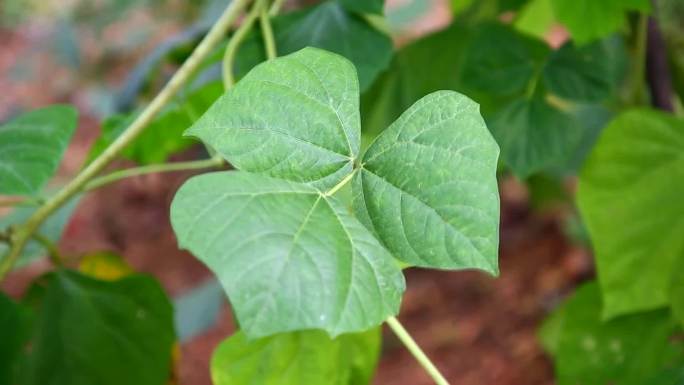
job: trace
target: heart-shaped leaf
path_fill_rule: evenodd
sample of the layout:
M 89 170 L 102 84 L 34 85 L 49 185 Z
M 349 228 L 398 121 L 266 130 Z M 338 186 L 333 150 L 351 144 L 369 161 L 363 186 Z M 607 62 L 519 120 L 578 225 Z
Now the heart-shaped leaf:
M 177 193 L 171 206 L 171 221 L 181 247 L 188 249 L 212 269 L 226 290 L 243 331 L 250 337 L 262 337 L 281 332 L 305 329 L 323 329 L 333 336 L 343 333 L 365 330 L 381 323 L 388 317 L 397 313 L 404 288 L 403 275 L 391 256 L 336 198 L 323 195 L 310 186 L 243 172 L 217 172 L 195 177 L 186 182 Z
M 364 155 L 361 168 L 354 178 L 354 207 L 358 217 L 399 260 L 418 266 L 451 269 L 477 268 L 497 275 L 499 207 L 498 189 L 495 175 L 499 150 L 487 128 L 476 103 L 461 94 L 451 91 L 441 91 L 430 94 L 418 101 L 376 139 Z
M 40 191 L 55 172 L 69 143 L 75 129 L 77 120 L 77 113 L 75 109 L 69 106 L 55 105 L 28 112 L 0 126 L 0 194 L 17 195 L 34 195 Z
M 684 121 L 659 112 L 647 110 L 632 110 L 619 115 L 602 133 L 597 144 L 591 153 L 580 175 L 577 197 L 579 207 L 593 242 L 599 279 L 604 297 L 604 315 L 608 317 L 661 307 L 669 303 L 672 271 L 684 258 L 684 201 L 681 196 L 684 189 Z
M 354 160 L 358 154 L 360 139 L 359 90 L 354 66 L 343 57 L 314 48 L 307 48 L 292 54 L 257 66 L 232 89 L 215 103 L 185 134 L 197 137 L 221 154 L 235 167 L 243 170 L 310 184 L 322 190 L 330 188 L 351 172 Z
M 364 385 L 369 383 L 376 365 L 380 348 L 380 328 L 375 328 L 367 332 L 341 335 L 333 340 L 323 332 L 312 330 L 280 334 L 256 340 L 250 340 L 240 331 L 220 344 L 214 353 L 211 364 L 212 380 L 215 385 L 245 385 L 249 384 L 278 385 L 325 384 L 336 385 Z

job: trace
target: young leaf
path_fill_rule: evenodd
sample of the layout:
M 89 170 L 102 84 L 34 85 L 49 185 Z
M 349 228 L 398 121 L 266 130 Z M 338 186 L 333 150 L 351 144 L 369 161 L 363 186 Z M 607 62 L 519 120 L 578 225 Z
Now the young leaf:
M 111 385 L 129 384 L 133 385 L 164 384 L 170 373 L 171 348 L 174 341 L 172 310 L 168 299 L 157 282 L 145 276 L 135 275 L 113 282 L 99 281 L 72 271 L 59 270 L 44 277 L 32 291 L 40 292 L 31 346 L 21 372 L 22 384 L 31 385 L 55 384 L 88 385 L 94 384 Z
M 61 239 L 64 229 L 72 215 L 80 200 L 80 197 L 76 197 L 67 203 L 46 219 L 36 232 L 56 244 Z M 42 257 L 47 256 L 47 252 L 41 242 L 31 239 L 24 248 L 19 258 L 13 267 L 19 268 L 28 264 Z M 17 225 L 23 223 L 35 212 L 36 208 L 32 207 L 17 207 L 7 215 L 0 219 L 0 231 L 4 231 L 13 225 Z M 0 242 L 0 261 L 8 253 L 9 247 L 6 243 Z
M 310 184 L 322 190 L 330 189 L 352 170 L 354 159 L 358 156 L 360 142 L 359 91 L 354 65 L 343 57 L 314 48 L 306 48 L 293 54 L 264 63 L 256 67 L 233 88 L 216 102 L 186 133 L 199 138 L 223 156 L 234 166 L 242 170 Z
M 552 53 L 544 69 L 543 79 L 549 91 L 561 97 L 573 100 L 590 101 L 599 101 L 609 96 L 622 79 L 626 68 L 627 59 L 624 44 L 618 36 L 611 39 L 605 39 L 585 46 L 577 47 L 571 42 L 566 43 L 559 49 Z
M 189 250 L 206 264 L 218 277 L 227 292 L 243 331 L 249 338 L 262 337 L 282 332 L 305 329 L 322 329 L 332 336 L 347 332 L 361 331 L 380 324 L 388 317 L 397 313 L 404 288 L 403 274 L 391 256 L 336 198 L 323 195 L 310 186 L 243 172 L 218 172 L 196 176 L 185 183 L 177 193 L 171 207 L 171 221 L 181 247 Z
M 245 385 L 249 384 L 278 385 L 325 384 L 334 385 L 364 385 L 369 383 L 376 365 L 380 348 L 380 327 L 366 332 L 353 334 L 344 334 L 332 339 L 323 332 L 312 330 L 286 333 L 251 341 L 242 332 L 238 332 L 220 344 L 214 353 L 211 364 L 212 380 L 215 385 Z
M 684 201 L 680 198 L 684 187 L 684 122 L 662 113 L 648 110 L 631 110 L 617 117 L 602 133 L 596 146 L 587 160 L 580 176 L 577 197 L 579 207 L 593 242 L 599 279 L 603 291 L 604 315 L 608 317 L 660 307 L 669 303 L 670 278 L 677 263 L 684 259 L 684 223 L 681 219 L 684 212 Z M 668 210 L 662 210 L 664 202 L 668 205 Z
M 550 49 L 543 41 L 528 37 L 516 31 L 512 28 L 498 23 L 485 24 L 475 35 L 466 53 L 463 76 L 464 85 L 473 89 L 499 95 L 508 95 L 522 92 L 535 77 L 542 67 Z
M 570 116 L 557 110 L 540 97 L 534 97 L 530 99 L 523 99 L 515 101 L 506 106 L 488 120 L 489 126 L 492 133 L 501 147 L 501 154 L 504 161 L 519 178 L 523 179 L 537 172 L 553 166 L 563 165 L 570 159 L 582 136 L 581 126 Z
M 583 44 L 608 35 L 624 27 L 626 19 L 626 12 L 631 10 L 642 11 L 648 11 L 650 8 L 650 0 L 552 0 L 554 11 L 559 21 L 566 25 L 570 32 L 574 41 L 579 44 Z
M 418 101 L 376 139 L 364 155 L 361 168 L 354 178 L 354 207 L 358 217 L 398 259 L 413 265 L 446 269 L 477 268 L 497 275 L 499 199 L 495 174 L 499 150 L 479 112 L 479 106 L 468 98 L 454 91 L 441 91 L 430 94 Z
M 604 385 L 609 383 L 624 385 L 641 385 L 658 370 L 664 369 L 674 364 L 684 365 L 682 342 L 669 340 L 678 330 L 668 311 L 663 309 L 622 317 L 606 322 L 601 321 L 601 300 L 598 285 L 592 283 L 583 286 L 552 316 L 551 322 L 544 325 L 541 335 L 545 346 L 550 346 L 554 357 L 557 385 Z
M 55 105 L 28 112 L 0 126 L 0 194 L 15 195 L 33 195 L 39 192 L 56 171 L 58 166 L 74 132 L 77 121 L 77 112 L 73 107 L 62 105 Z

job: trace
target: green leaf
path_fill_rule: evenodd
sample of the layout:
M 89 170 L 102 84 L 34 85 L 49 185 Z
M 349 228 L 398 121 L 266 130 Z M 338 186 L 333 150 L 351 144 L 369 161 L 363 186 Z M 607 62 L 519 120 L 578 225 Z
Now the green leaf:
M 454 91 L 440 91 L 429 95 L 418 101 L 376 139 L 364 155 L 361 169 L 354 178 L 354 206 L 357 216 L 382 242 L 396 258 L 413 265 L 446 269 L 477 268 L 497 275 L 499 199 L 495 174 L 499 150 L 480 115 L 478 105 L 468 98 Z
M 498 23 L 488 23 L 481 27 L 473 38 L 466 53 L 463 76 L 464 85 L 473 89 L 497 95 L 509 95 L 524 91 L 540 71 L 549 52 L 549 48 L 543 41 L 526 36 L 516 31 L 512 28 Z
M 650 8 L 650 0 L 551 0 L 557 19 L 568 28 L 572 36 L 573 40 L 579 44 L 583 44 L 601 37 L 604 37 L 623 28 L 626 23 L 626 12 L 631 10 L 647 12 Z
M 328 384 L 333 385 L 364 385 L 369 383 L 378 359 L 380 347 L 380 328 L 374 328 L 367 332 L 355 334 L 344 334 L 336 338 L 332 339 L 322 332 L 314 330 L 286 333 L 251 341 L 242 332 L 238 332 L 221 343 L 214 352 L 211 364 L 212 380 L 215 385 L 246 385 L 251 384 L 274 385 Z
M 278 54 L 285 55 L 293 53 L 307 47 L 315 47 L 336 53 L 349 59 L 354 65 L 358 73 L 361 92 L 367 89 L 375 79 L 390 63 L 393 53 L 393 45 L 390 37 L 371 26 L 362 18 L 357 15 L 349 13 L 338 1 L 325 1 L 318 5 L 294 12 L 275 17 L 272 21 Z M 235 64 L 237 77 L 239 77 L 257 64 L 266 60 L 261 36 L 255 32 L 245 42 L 241 48 Z M 359 7 L 367 7 L 373 1 L 353 1 Z
M 397 313 L 404 288 L 403 275 L 390 255 L 336 198 L 323 195 L 310 186 L 243 172 L 218 172 L 196 176 L 185 183 L 177 193 L 171 207 L 171 221 L 181 247 L 189 250 L 206 264 L 218 277 L 227 292 L 243 331 L 251 338 L 267 336 L 275 333 L 305 329 L 323 329 L 333 336 L 347 332 L 361 331 L 380 324 L 388 317 Z
M 20 355 L 21 355 L 22 348 L 29 336 L 30 316 L 28 309 L 15 302 L 0 292 L 0 341 L 3 341 L 0 345 L 0 383 L 5 384 L 14 384 Z
M 194 142 L 183 137 L 182 133 L 198 119 L 224 91 L 221 82 L 213 82 L 205 85 L 188 94 L 185 98 L 181 98 L 170 105 L 156 118 L 150 123 L 143 133 L 124 149 L 122 153 L 123 157 L 135 161 L 140 164 L 152 164 L 165 162 L 170 156 L 191 146 Z M 129 115 L 115 115 L 108 118 L 102 123 L 100 136 L 93 145 L 89 154 L 87 162 L 91 161 L 101 154 L 135 119 L 136 114 Z
M 233 88 L 216 102 L 185 134 L 197 137 L 218 152 L 235 167 L 242 170 L 310 184 L 322 190 L 332 187 L 352 170 L 353 162 L 359 151 L 360 123 L 358 101 L 359 89 L 353 64 L 337 55 L 313 48 L 306 48 L 293 54 L 266 62 L 256 67 Z
M 605 304 L 604 313 L 606 317 L 657 308 L 668 304 L 672 273 L 676 264 L 684 258 L 684 223 L 681 219 L 684 214 L 684 201 L 680 198 L 684 187 L 684 122 L 662 113 L 648 110 L 632 110 L 619 115 L 602 133 L 596 146 L 587 160 L 580 176 L 577 197 L 579 207 L 593 241 L 598 274 Z
M 679 320 L 682 326 L 684 327 L 684 258 L 679 260 L 679 265 L 675 267 L 670 290 L 670 299 L 672 311 L 675 318 Z
M 551 0 L 532 0 L 523 7 L 513 23 L 515 29 L 521 32 L 535 37 L 541 39 L 545 39 L 549 31 L 556 21 L 551 4 Z
M 0 126 L 0 194 L 15 195 L 33 195 L 39 192 L 56 171 L 58 166 L 74 132 L 77 122 L 77 112 L 73 107 L 62 105 L 54 105 L 26 113 Z
M 664 369 L 675 363 L 684 364 L 682 341 L 669 340 L 678 330 L 668 311 L 664 309 L 622 317 L 606 322 L 601 321 L 601 300 L 598 285 L 592 283 L 583 286 L 563 305 L 544 327 L 548 332 L 542 332 L 545 346 L 551 346 L 554 357 L 557 385 L 604 385 L 609 384 L 632 385 L 640 385 L 659 370 Z
M 341 5 L 350 12 L 365 13 L 382 14 L 384 6 L 384 0 L 366 0 L 362 1 L 354 0 L 338 0 Z
M 623 77 L 625 72 L 627 59 L 624 44 L 618 36 L 611 39 L 606 39 L 587 45 L 577 47 L 571 42 L 566 43 L 559 49 L 552 53 L 544 69 L 543 79 L 549 91 L 561 97 L 573 100 L 590 101 L 598 101 L 606 98 L 613 92 Z
M 32 292 L 40 292 L 33 335 L 21 375 L 24 385 L 62 384 L 77 385 L 164 384 L 170 374 L 171 348 L 175 340 L 173 328 L 172 308 L 163 290 L 155 280 L 141 275 L 133 275 L 114 282 L 99 281 L 72 271 L 60 270 L 41 278 Z
M 54 243 L 56 243 L 61 239 L 63 231 L 77 206 L 81 198 L 79 197 L 73 199 L 61 207 L 44 221 L 37 231 L 38 233 Z M 47 252 L 42 244 L 32 239 L 31 238 L 24 248 L 13 268 L 20 268 L 42 257 L 47 256 Z M 0 231 L 4 231 L 13 225 L 18 225 L 24 223 L 35 211 L 36 207 L 16 207 L 13 211 L 0 219 Z M 7 244 L 0 242 L 0 261 L 8 253 L 9 249 Z
M 501 147 L 501 156 L 505 163 L 519 178 L 523 179 L 535 173 L 553 166 L 564 165 L 569 161 L 582 136 L 583 129 L 572 117 L 557 110 L 540 97 L 534 97 L 530 99 L 523 99 L 517 100 L 505 106 L 488 120 L 490 130 Z

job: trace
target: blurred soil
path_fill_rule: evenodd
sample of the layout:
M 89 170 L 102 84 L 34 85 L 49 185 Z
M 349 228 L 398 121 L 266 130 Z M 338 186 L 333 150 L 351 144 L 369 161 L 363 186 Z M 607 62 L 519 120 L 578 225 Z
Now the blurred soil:
M 411 269 L 406 272 L 408 286 L 399 318 L 453 384 L 464 385 L 537 385 L 553 383 L 553 368 L 535 338 L 541 321 L 576 284 L 593 274 L 590 256 L 583 249 L 570 244 L 562 229 L 563 218 L 567 215 L 567 208 L 559 207 L 538 211 L 530 210 L 525 188 L 513 178 L 505 178 L 501 184 L 502 209 L 500 258 L 501 274 L 497 279 L 478 272 L 450 272 Z M 98 250 L 110 250 L 120 252 L 136 270 L 154 275 L 161 281 L 170 295 L 179 295 L 210 277 L 209 271 L 188 253 L 178 250 L 168 217 L 169 205 L 175 191 L 190 174 L 176 173 L 133 178 L 110 186 L 84 197 L 66 230 L 60 246 L 64 253 L 75 257 Z M 72 75 L 58 71 L 51 73 L 48 59 L 42 63 L 41 73 L 52 74 L 26 83 L 8 81 L 9 73 L 15 69 L 18 58 L 30 50 L 35 33 L 0 28 L 0 39 L 4 48 L 0 53 L 0 120 L 19 109 L 66 101 L 77 104 L 82 113 L 79 129 L 63 163 L 55 185 L 78 172 L 90 145 L 98 133 L 98 120 L 88 112 L 87 97 L 77 92 L 78 84 L 66 90 L 62 83 L 73 83 Z M 235 329 L 227 306 L 215 327 L 183 345 L 178 373 L 181 385 L 210 385 L 208 362 L 214 347 Z M 383 351 L 374 385 L 404 384 L 419 385 L 432 383 L 419 366 L 389 331 L 385 330 Z M 50 268 L 48 262 L 38 262 L 11 275 L 0 289 L 19 297 L 33 277 Z M 179 159 L 193 158 L 195 149 L 180 155 Z

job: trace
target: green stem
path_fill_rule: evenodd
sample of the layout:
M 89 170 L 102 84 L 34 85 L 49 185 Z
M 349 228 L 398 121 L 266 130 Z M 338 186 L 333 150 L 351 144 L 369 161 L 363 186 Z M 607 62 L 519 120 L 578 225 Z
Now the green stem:
M 274 0 L 269 12 L 271 16 L 276 16 L 279 12 L 284 2 L 284 0 Z
M 437 385 L 449 385 L 448 382 L 413 339 L 400 322 L 394 317 L 390 317 L 385 321 L 388 325 L 419 363 L 427 372 Z
M 639 17 L 636 34 L 635 61 L 631 78 L 632 84 L 632 94 L 631 92 L 632 103 L 639 105 L 645 100 L 644 96 L 646 56 L 646 50 L 648 30 L 648 16 L 641 14 Z
M 336 185 L 326 192 L 322 194 L 325 196 L 330 196 L 334 194 L 353 178 L 354 175 L 357 170 L 358 169 L 355 169 L 343 179 Z
M 96 178 L 92 180 L 83 187 L 85 191 L 93 190 L 123 179 L 148 174 L 200 169 L 220 167 L 225 162 L 220 158 L 212 158 L 195 161 L 192 161 L 150 165 L 116 171 L 104 176 Z
M 43 200 L 38 198 L 18 197 L 11 197 L 6 199 L 0 200 L 0 207 L 26 206 L 38 206 L 43 204 Z
M 238 50 L 242 42 L 253 25 L 260 13 L 264 2 L 264 0 L 257 0 L 250 11 L 244 19 L 231 38 L 226 47 L 223 60 L 222 67 L 224 87 L 227 90 L 232 87 L 235 83 L 233 72 L 233 63 Z
M 85 185 L 117 157 L 124 148 L 136 138 L 189 79 L 194 72 L 213 49 L 224 37 L 232 24 L 238 17 L 250 0 L 233 0 L 221 16 L 189 57 L 154 99 L 142 112 L 110 146 L 55 195 L 39 208 L 32 215 L 22 226 L 18 227 L 12 238 L 12 246 L 7 256 L 0 261 L 0 281 L 9 272 L 21 253 L 28 240 L 47 217 L 81 191 Z
M 63 266 L 63 259 L 56 245 L 49 239 L 43 235 L 38 233 L 32 234 L 32 238 L 42 245 L 47 251 L 50 259 L 55 266 Z
M 273 30 L 270 21 L 270 17 L 268 11 L 268 3 L 264 2 L 261 7 L 260 16 L 260 23 L 262 35 L 264 42 L 267 58 L 269 60 L 275 59 L 277 55 L 275 40 Z

